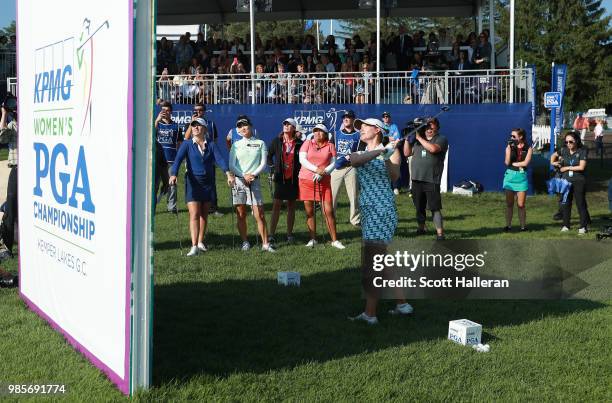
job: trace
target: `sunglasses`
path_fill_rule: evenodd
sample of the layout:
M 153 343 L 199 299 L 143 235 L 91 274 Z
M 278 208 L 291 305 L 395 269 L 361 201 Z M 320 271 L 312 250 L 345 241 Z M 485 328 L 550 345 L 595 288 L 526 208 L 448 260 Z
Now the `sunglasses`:
M 245 126 L 249 126 L 248 125 L 247 123 L 240 123 L 235 127 L 240 128 L 241 128 Z
M 565 141 L 564 144 L 573 144 L 576 142 L 574 141 Z

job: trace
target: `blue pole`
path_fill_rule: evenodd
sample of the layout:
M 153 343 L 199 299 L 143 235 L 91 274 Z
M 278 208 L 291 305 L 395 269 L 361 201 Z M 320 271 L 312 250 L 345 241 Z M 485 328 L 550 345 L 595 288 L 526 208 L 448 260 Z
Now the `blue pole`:
M 556 109 L 558 108 L 552 107 L 551 110 L 551 115 L 550 122 L 551 120 L 550 141 L 550 155 L 551 153 L 551 156 L 555 149 L 555 129 L 556 113 Z

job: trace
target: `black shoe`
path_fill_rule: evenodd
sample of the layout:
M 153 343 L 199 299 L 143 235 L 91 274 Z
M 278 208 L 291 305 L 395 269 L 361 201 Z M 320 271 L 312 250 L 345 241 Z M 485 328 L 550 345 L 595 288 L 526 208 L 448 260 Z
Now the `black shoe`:
M 521 227 L 520 230 L 520 232 L 527 232 L 529 231 L 527 227 Z
M 509 226 L 505 226 L 507 227 L 504 227 L 503 231 L 507 233 L 510 232 L 511 232 L 511 227 Z
M 438 241 L 442 241 L 446 239 L 444 234 L 440 235 L 436 235 L 436 240 Z
M 421 228 L 417 229 L 415 233 L 417 236 L 424 235 L 427 233 L 425 229 L 419 229 Z
M 563 219 L 563 214 L 559 212 L 557 212 L 557 213 L 553 215 L 553 220 L 559 221 Z

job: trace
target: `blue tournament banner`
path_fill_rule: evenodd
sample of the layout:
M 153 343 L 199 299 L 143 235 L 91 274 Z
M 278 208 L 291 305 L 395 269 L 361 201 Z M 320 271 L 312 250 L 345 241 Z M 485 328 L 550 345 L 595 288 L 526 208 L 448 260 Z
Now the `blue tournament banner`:
M 567 65 L 563 64 L 555 64 L 553 67 L 552 90 L 554 92 L 561 92 L 561 103 L 559 108 L 555 112 L 555 138 L 559 138 L 558 137 L 563 127 L 563 114 L 564 94 L 567 78 Z
M 441 134 L 447 136 L 449 143 L 449 187 L 467 178 L 482 183 L 486 191 L 502 191 L 502 183 L 505 170 L 504 155 L 507 140 L 512 128 L 524 128 L 531 139 L 532 104 L 509 104 L 450 105 L 450 111 L 440 115 Z M 205 118 L 215 122 L 219 134 L 217 142 L 226 158 L 229 152 L 225 144 L 225 136 L 234 126 L 238 115 L 245 114 L 250 117 L 259 137 L 268 144 L 273 138 L 281 133 L 283 120 L 290 117 L 294 118 L 303 129 L 307 135 L 317 123 L 323 123 L 329 128 L 332 135 L 341 129 L 343 112 L 353 110 L 358 118 L 380 117 L 385 110 L 391 114 L 392 120 L 401 130 L 408 122 L 419 116 L 431 116 L 440 112 L 441 105 L 402 105 L 316 104 L 293 104 L 283 105 L 273 104 L 233 105 L 207 105 Z M 175 104 L 173 112 L 173 120 L 181 126 L 186 127 L 191 121 L 194 106 L 190 105 Z M 530 171 L 530 194 L 532 192 Z

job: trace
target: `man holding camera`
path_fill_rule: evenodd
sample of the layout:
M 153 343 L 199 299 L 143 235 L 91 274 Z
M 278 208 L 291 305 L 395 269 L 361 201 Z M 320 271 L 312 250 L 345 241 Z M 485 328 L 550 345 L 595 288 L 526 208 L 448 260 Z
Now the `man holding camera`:
M 1 107 L 0 124 L 0 143 L 8 145 L 9 152 L 8 157 L 8 164 L 10 171 L 7 189 L 7 195 L 3 218 L 0 227 L 0 261 L 12 257 L 12 248 L 14 241 L 14 229 L 17 218 L 17 206 L 18 208 L 17 191 L 18 137 L 18 129 L 16 105 L 16 98 L 9 95 Z
M 445 240 L 441 211 L 442 206 L 440 186 L 448 144 L 447 138 L 438 133 L 440 126 L 437 118 L 429 118 L 426 126 L 418 130 L 415 135 L 409 136 L 404 143 L 404 157 L 412 156 L 411 169 L 411 176 L 412 184 L 411 191 L 415 207 L 418 226 L 416 235 L 425 235 L 426 209 L 431 210 L 437 234 L 437 240 Z
M 173 122 L 171 117 L 172 113 L 172 104 L 166 101 L 162 103 L 160 112 L 155 121 L 155 128 L 157 132 L 157 141 L 163 148 L 165 158 L 168 166 L 168 170 L 170 170 L 174 162 L 180 140 L 179 135 L 179 129 L 177 124 Z M 176 214 L 177 210 L 176 202 L 177 198 L 176 189 L 176 185 L 169 185 L 167 210 Z

